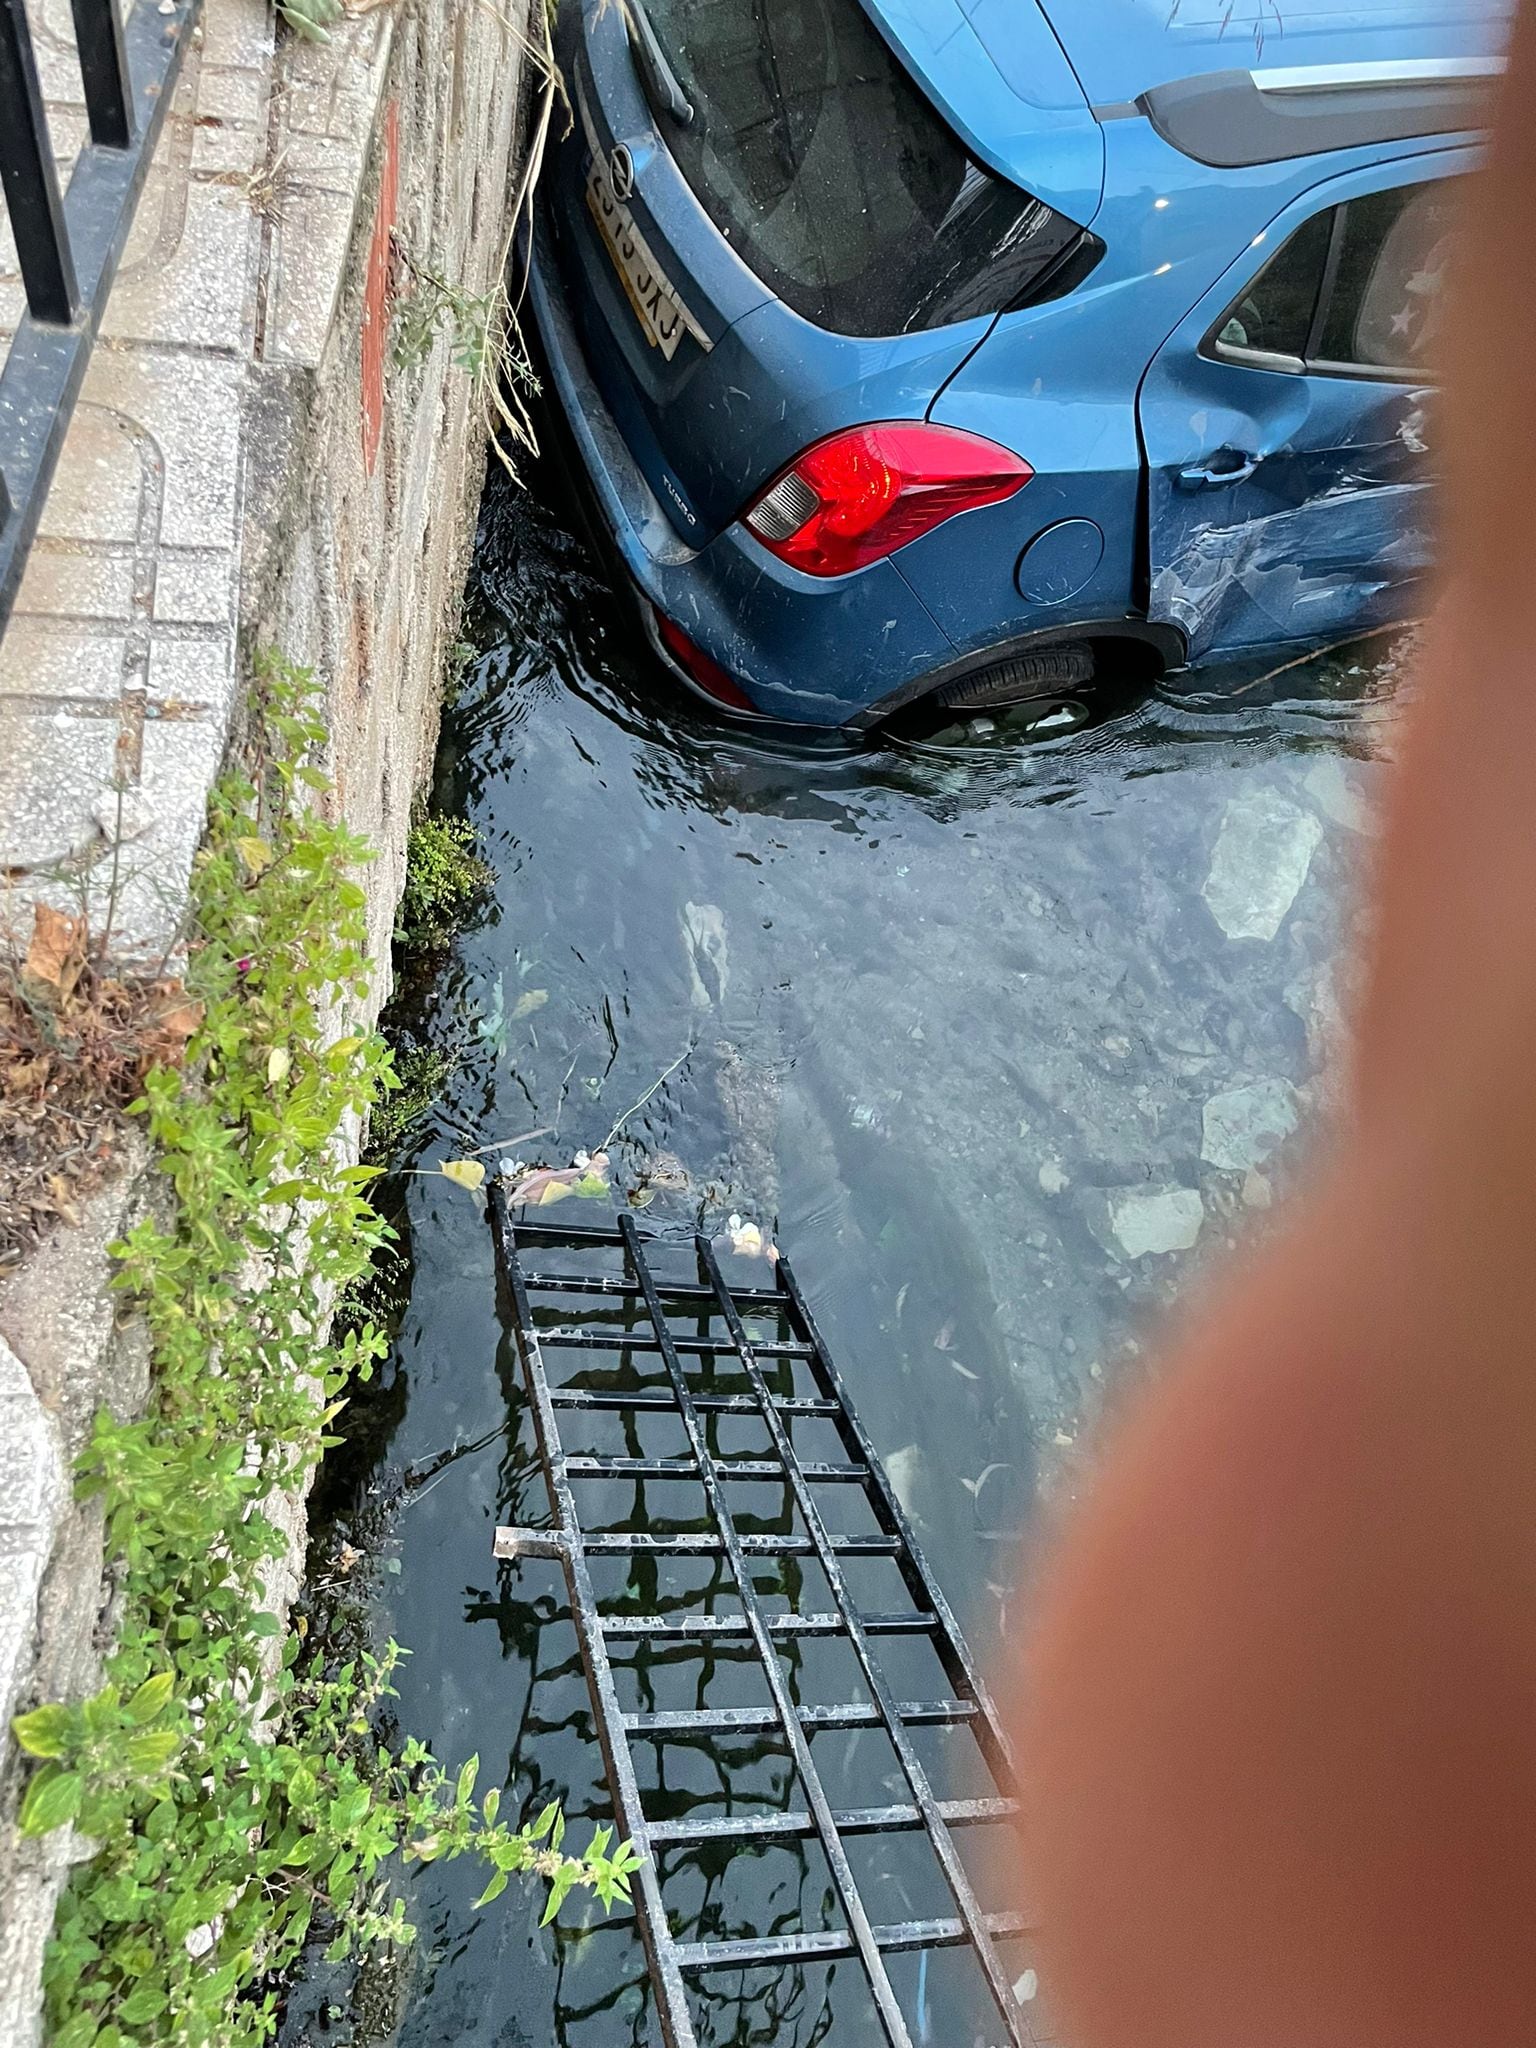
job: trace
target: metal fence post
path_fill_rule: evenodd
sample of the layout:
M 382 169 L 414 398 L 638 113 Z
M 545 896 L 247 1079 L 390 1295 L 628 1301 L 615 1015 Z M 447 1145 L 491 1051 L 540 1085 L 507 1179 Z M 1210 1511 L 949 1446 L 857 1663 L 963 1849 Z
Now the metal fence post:
M 67 327 L 76 315 L 78 292 L 55 164 L 24 0 L 0 0 L 0 168 L 30 312 L 36 320 Z

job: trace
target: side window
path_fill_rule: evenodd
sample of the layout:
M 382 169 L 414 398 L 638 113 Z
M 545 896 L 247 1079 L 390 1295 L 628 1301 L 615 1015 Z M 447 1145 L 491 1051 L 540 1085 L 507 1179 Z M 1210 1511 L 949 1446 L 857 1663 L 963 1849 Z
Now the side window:
M 1252 354 L 1304 359 L 1330 248 L 1333 214 L 1331 209 L 1314 216 L 1294 232 L 1258 274 L 1216 328 L 1213 338 L 1221 355 Z
M 1204 352 L 1270 369 L 1355 375 L 1424 376 L 1433 373 L 1443 279 L 1453 234 L 1455 199 L 1447 181 L 1436 180 L 1362 196 L 1318 213 L 1298 227 L 1211 330 Z
M 1380 192 L 1348 202 L 1336 270 L 1317 355 L 1321 362 L 1395 371 L 1420 372 L 1434 364 L 1442 283 L 1450 248 L 1453 220 L 1453 197 L 1442 181 Z

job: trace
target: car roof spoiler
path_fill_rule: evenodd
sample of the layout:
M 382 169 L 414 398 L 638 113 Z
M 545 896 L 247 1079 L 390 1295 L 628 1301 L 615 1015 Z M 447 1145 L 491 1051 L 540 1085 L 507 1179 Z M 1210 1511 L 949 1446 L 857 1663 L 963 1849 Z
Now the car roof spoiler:
M 1495 57 L 1223 70 L 1149 89 L 1133 103 L 1094 109 L 1099 119 L 1144 115 L 1163 139 L 1187 157 L 1216 168 L 1239 168 L 1373 144 L 1447 134 L 1479 132 L 1487 126 L 1493 85 L 1504 65 Z

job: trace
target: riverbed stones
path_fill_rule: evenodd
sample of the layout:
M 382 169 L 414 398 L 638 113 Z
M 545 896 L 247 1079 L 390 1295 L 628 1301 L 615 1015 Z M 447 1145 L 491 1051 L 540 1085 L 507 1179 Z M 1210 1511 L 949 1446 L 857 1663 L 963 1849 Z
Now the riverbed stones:
M 1108 1217 L 1111 1234 L 1126 1257 L 1135 1259 L 1151 1254 L 1163 1254 L 1190 1249 L 1199 1237 L 1206 1213 L 1200 1191 L 1183 1187 L 1113 1190 L 1108 1195 Z
M 1215 920 L 1228 937 L 1273 941 L 1306 879 L 1314 853 L 1323 835 L 1318 818 L 1267 787 L 1235 797 L 1226 804 L 1202 894 Z
M 1203 1108 L 1201 1156 L 1206 1163 L 1225 1170 L 1246 1173 L 1262 1165 L 1297 1128 L 1300 1109 L 1293 1086 L 1282 1078 L 1270 1077 L 1223 1091 L 1209 1098 Z
M 682 908 L 681 921 L 688 966 L 693 1007 L 704 1010 L 723 1005 L 729 984 L 728 949 L 723 911 L 717 904 L 686 902 Z
M 1375 812 L 1339 758 L 1332 754 L 1323 754 L 1311 763 L 1302 779 L 1304 788 L 1317 806 L 1330 820 L 1354 832 L 1371 833 L 1376 829 Z
M 916 1512 L 915 1498 L 923 1464 L 923 1452 L 915 1442 L 901 1447 L 884 1460 L 885 1473 L 904 1513 L 915 1521 L 920 1520 Z

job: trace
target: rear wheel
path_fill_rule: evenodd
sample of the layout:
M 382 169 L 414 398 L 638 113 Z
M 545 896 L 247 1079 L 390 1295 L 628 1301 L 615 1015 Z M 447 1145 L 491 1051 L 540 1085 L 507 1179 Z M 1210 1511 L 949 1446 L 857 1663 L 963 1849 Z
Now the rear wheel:
M 1015 714 L 1008 723 L 1016 729 L 1054 733 L 1071 731 L 1088 722 L 1092 714 L 1089 692 L 1095 673 L 1095 654 L 1088 642 L 1073 642 L 1023 653 L 939 687 L 932 702 L 962 713 L 1007 708 Z

